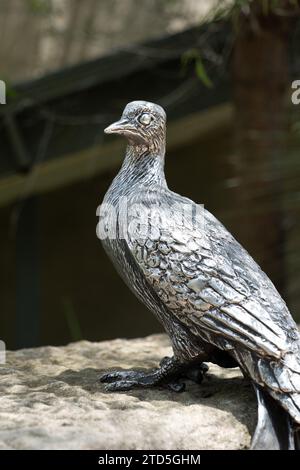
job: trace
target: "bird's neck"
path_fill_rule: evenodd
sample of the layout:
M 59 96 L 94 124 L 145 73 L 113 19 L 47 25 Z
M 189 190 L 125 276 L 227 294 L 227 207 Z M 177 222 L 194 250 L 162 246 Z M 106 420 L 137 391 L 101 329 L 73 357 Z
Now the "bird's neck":
M 163 187 L 167 187 L 164 170 L 165 148 L 163 147 L 152 150 L 144 146 L 138 146 L 128 145 L 126 151 L 126 156 L 118 176 L 125 181 L 127 186 L 131 185 L 136 187 L 141 185 L 145 188 L 151 188 L 155 186 Z

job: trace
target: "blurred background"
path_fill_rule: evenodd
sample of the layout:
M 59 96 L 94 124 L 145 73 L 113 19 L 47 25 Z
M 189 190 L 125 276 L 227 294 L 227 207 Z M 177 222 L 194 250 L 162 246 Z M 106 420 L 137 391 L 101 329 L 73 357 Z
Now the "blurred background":
M 137 99 L 154 101 L 164 106 L 168 115 L 166 175 L 171 189 L 202 203 L 222 221 L 269 275 L 286 301 L 295 319 L 300 322 L 300 106 L 292 103 L 292 82 L 300 78 L 300 19 L 298 1 L 287 0 L 0 0 L 0 79 L 6 82 L 6 104 L 0 104 L 0 335 L 9 349 L 47 344 L 58 345 L 81 339 L 100 340 L 118 337 L 137 337 L 161 331 L 161 327 L 121 281 L 107 258 L 96 235 L 96 210 L 123 159 L 126 142 L 103 135 L 103 129 L 120 115 L 127 102 Z

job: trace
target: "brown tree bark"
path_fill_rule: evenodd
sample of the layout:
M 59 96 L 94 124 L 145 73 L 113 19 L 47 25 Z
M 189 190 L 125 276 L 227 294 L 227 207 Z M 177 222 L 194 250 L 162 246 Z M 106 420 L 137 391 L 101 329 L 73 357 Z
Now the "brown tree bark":
M 280 164 L 285 155 L 288 124 L 288 90 L 290 86 L 288 55 L 289 32 L 292 30 L 297 12 L 288 2 L 281 2 L 281 10 L 262 11 L 262 0 L 252 1 L 248 10 L 240 13 L 236 30 L 236 39 L 233 57 L 233 69 L 234 97 L 236 116 L 236 147 L 235 164 L 238 184 L 236 195 L 240 215 L 238 237 L 272 279 L 279 290 L 284 293 L 284 215 L 281 209 L 281 189 Z

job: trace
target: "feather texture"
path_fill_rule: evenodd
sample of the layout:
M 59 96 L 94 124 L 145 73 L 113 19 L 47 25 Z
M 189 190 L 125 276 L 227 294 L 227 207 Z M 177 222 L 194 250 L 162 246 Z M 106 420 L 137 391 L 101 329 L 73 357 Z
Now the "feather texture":
M 121 275 L 135 293 L 155 314 L 164 326 L 172 341 L 175 353 L 181 359 L 193 358 L 204 351 L 223 351 L 237 361 L 243 371 L 260 387 L 266 389 L 273 398 L 278 401 L 296 422 L 300 424 L 300 335 L 285 303 L 270 280 L 246 251 L 214 216 L 192 201 L 169 190 L 164 176 L 165 115 L 157 111 L 155 115 L 160 122 L 152 129 L 143 129 L 143 142 L 149 141 L 149 146 L 129 145 L 123 166 L 106 195 L 104 202 L 110 205 L 111 215 L 108 214 L 107 223 L 111 225 L 117 220 L 117 237 L 113 240 L 108 238 L 103 241 L 104 247 L 115 263 Z M 138 103 L 129 105 L 130 119 L 146 110 L 149 114 L 154 105 Z M 121 198 L 126 198 L 127 207 L 125 212 L 118 206 Z

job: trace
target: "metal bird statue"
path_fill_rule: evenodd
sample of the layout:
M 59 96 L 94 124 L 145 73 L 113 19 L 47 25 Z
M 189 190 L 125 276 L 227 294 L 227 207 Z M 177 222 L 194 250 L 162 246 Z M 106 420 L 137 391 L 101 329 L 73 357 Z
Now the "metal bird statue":
M 150 371 L 132 370 L 113 371 L 103 375 L 100 379 L 110 391 L 127 390 L 134 387 L 167 386 L 176 391 L 182 391 L 181 377 L 191 377 L 200 382 L 206 366 L 203 362 L 212 362 L 224 367 L 240 367 L 244 375 L 249 377 L 254 385 L 258 404 L 258 417 L 256 430 L 252 440 L 251 449 L 294 449 L 299 447 L 300 405 L 300 335 L 285 303 L 270 280 L 246 251 L 214 216 L 192 201 L 169 190 L 165 179 L 164 162 L 166 139 L 166 114 L 161 106 L 145 101 L 133 101 L 126 106 L 121 119 L 105 129 L 105 133 L 123 135 L 128 141 L 125 160 L 107 193 L 101 206 L 101 218 L 106 236 L 102 236 L 103 246 L 122 277 L 135 294 L 158 318 L 171 340 L 174 356 L 162 360 L 159 367 Z

